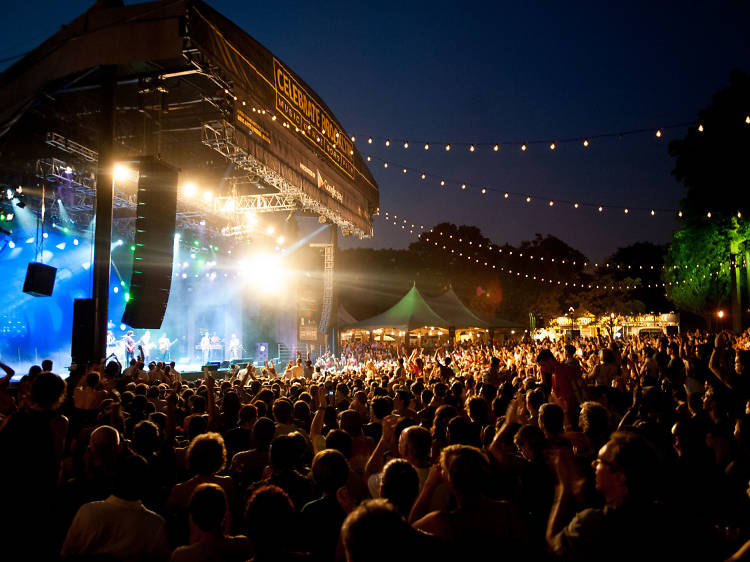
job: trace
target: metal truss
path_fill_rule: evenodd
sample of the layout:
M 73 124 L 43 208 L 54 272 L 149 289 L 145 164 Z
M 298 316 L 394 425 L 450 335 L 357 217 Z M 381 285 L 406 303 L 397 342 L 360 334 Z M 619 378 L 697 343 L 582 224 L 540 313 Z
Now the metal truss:
M 94 163 L 98 162 L 98 152 L 67 138 L 56 132 L 48 132 L 45 139 L 46 144 L 53 146 L 65 152 L 76 155 L 89 162 Z
M 323 334 L 328 332 L 331 316 L 333 312 L 333 285 L 334 263 L 334 244 L 311 244 L 311 247 L 318 247 L 323 248 L 324 253 L 323 276 L 323 294 L 321 316 L 318 331 Z
M 225 120 L 202 124 L 202 143 L 216 151 L 232 162 L 238 167 L 258 177 L 267 184 L 277 189 L 280 195 L 294 200 L 299 203 L 296 208 L 311 212 L 341 227 L 343 235 L 356 235 L 361 238 L 369 237 L 372 233 L 363 230 L 323 203 L 309 196 L 298 186 L 292 184 L 275 171 L 258 160 L 238 145 L 236 128 Z
M 219 213 L 225 212 L 240 213 L 254 212 L 257 213 L 289 211 L 299 208 L 299 204 L 295 198 L 277 193 L 267 194 L 220 197 L 214 198 L 214 212 Z

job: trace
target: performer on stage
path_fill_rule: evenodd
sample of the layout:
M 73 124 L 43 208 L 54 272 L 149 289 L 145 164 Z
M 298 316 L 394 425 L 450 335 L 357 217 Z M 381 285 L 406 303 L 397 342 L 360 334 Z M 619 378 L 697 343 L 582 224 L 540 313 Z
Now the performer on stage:
M 210 356 L 211 342 L 211 338 L 208 331 L 206 331 L 203 336 L 201 340 L 200 345 L 202 353 L 202 357 L 203 365 L 207 364 L 209 360 Z
M 223 352 L 224 351 L 220 352 L 221 348 L 221 340 L 218 336 L 216 332 L 214 331 L 210 340 L 210 347 L 209 360 L 221 360 L 223 357 Z
M 229 343 L 228 347 L 229 355 L 229 361 L 236 359 L 240 357 L 240 341 L 236 334 L 232 334 Z
M 171 345 L 177 342 L 177 339 L 170 341 L 167 334 L 163 332 L 158 341 L 159 350 L 161 355 L 161 361 L 166 363 L 170 361 L 170 351 Z
M 130 366 L 130 362 L 134 359 L 134 354 L 136 347 L 136 342 L 133 336 L 134 332 L 130 329 L 123 338 L 125 344 L 126 360 L 126 364 Z
M 150 330 L 146 330 L 140 339 L 140 344 L 143 348 L 146 363 L 149 363 L 151 360 L 151 350 L 155 348 L 156 344 L 151 341 L 151 334 Z

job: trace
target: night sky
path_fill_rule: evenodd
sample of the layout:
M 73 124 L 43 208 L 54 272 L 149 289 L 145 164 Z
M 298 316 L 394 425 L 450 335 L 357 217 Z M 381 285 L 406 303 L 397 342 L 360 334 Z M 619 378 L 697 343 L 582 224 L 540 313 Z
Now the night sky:
M 373 155 L 370 166 L 381 188 L 381 208 L 426 228 L 442 221 L 476 225 L 494 242 L 516 244 L 539 233 L 556 235 L 597 262 L 621 246 L 644 240 L 666 243 L 677 224 L 666 211 L 651 217 L 648 209 L 676 209 L 684 189 L 671 176 L 672 162 L 667 151 L 668 140 L 684 135 L 686 128 L 667 130 L 660 139 L 654 135 L 659 127 L 694 120 L 715 91 L 726 86 L 733 67 L 750 73 L 750 2 L 495 2 L 477 3 L 419 2 L 263 2 L 214 0 L 209 3 L 270 49 L 319 93 L 349 133 L 355 135 L 362 156 Z M 0 60 L 30 49 L 92 5 L 92 0 L 28 0 L 3 6 L 5 24 L 0 41 Z M 346 240 L 343 245 L 404 248 L 415 237 L 375 217 L 375 238 L 361 242 Z M 522 153 L 520 143 L 539 139 L 552 140 L 645 128 L 647 133 L 592 141 L 587 149 L 581 143 L 532 145 Z M 576 210 L 569 204 L 549 207 L 549 199 L 647 208 L 639 212 Z M 512 142 L 496 152 L 485 146 L 472 153 L 465 146 L 444 150 L 446 142 Z M 417 173 L 424 171 L 472 185 L 464 191 L 454 181 L 441 188 L 438 177 L 422 182 Z M 520 196 L 502 197 L 504 190 L 532 195 L 530 206 Z M 383 139 L 409 139 L 409 150 L 394 141 L 387 149 Z M 479 186 L 500 190 L 482 196 Z M 368 146 L 366 139 L 370 135 L 382 138 Z

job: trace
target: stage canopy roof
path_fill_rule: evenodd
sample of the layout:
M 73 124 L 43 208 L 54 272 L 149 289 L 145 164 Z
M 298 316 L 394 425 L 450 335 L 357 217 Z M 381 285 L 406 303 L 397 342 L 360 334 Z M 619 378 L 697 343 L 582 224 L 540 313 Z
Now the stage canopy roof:
M 353 324 L 347 325 L 343 329 L 354 329 L 369 330 L 381 328 L 391 328 L 409 331 L 427 326 L 448 328 L 449 323 L 435 312 L 427 303 L 414 284 L 408 293 L 392 307 L 380 314 Z
M 427 299 L 428 304 L 438 315 L 445 319 L 448 323 L 447 327 L 460 329 L 465 328 L 489 328 L 490 324 L 477 316 L 467 308 L 455 293 L 451 287 L 446 292 L 435 298 Z
M 379 204 L 378 186 L 346 130 L 315 91 L 276 56 L 224 16 L 200 0 L 165 0 L 124 5 L 121 0 L 100 0 L 0 75 L 0 134 L 6 148 L 0 156 L 0 183 L 33 187 L 37 178 L 74 188 L 90 197 L 79 206 L 90 205 L 98 157 L 102 83 L 106 80 L 105 67 L 114 67 L 116 76 L 115 159 L 130 162 L 145 154 L 155 156 L 180 169 L 188 180 L 214 192 L 213 212 L 217 230 L 227 224 L 228 216 L 242 212 L 298 212 L 340 225 L 343 235 L 372 236 L 372 217 Z M 127 208 L 130 194 L 116 192 L 115 199 Z M 180 205 L 187 214 L 191 202 Z

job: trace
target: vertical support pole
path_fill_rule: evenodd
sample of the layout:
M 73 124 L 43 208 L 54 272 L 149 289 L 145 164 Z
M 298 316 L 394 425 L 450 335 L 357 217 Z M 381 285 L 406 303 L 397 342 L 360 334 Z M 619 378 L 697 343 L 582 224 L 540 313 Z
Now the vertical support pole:
M 98 151 L 99 156 L 96 183 L 96 215 L 92 285 L 92 296 L 95 304 L 94 317 L 94 330 L 92 358 L 97 363 L 106 357 L 106 336 L 108 316 L 108 294 L 110 275 L 110 255 L 112 234 L 113 180 L 115 122 L 115 90 L 116 84 L 115 65 L 102 66 L 102 80 Z
M 330 226 L 330 243 L 332 247 L 334 263 L 333 282 L 331 305 L 331 314 L 329 322 L 331 337 L 331 350 L 334 355 L 338 352 L 340 332 L 339 326 L 338 307 L 338 294 L 335 270 L 335 263 L 338 246 L 338 225 L 333 222 Z
M 740 270 L 738 266 L 739 257 L 739 253 L 730 253 L 730 292 L 732 323 L 732 330 L 737 333 L 741 332 L 742 328 L 742 303 Z

